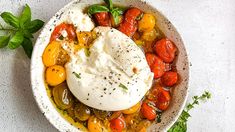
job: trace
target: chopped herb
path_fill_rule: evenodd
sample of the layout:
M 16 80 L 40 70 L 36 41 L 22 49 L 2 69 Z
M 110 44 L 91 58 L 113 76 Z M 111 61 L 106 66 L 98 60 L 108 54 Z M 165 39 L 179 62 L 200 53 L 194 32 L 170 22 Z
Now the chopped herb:
M 59 38 L 59 40 L 63 40 L 65 38 L 61 35 Z
M 89 48 L 85 48 L 84 51 L 87 57 L 91 56 L 90 55 L 90 51 Z
M 128 89 L 126 86 L 121 83 L 120 82 L 119 87 L 120 87 L 124 90 L 127 91 Z
M 161 112 L 158 112 L 157 117 L 155 119 L 156 123 L 160 123 L 161 122 L 161 118 L 162 114 Z
M 79 74 L 75 72 L 72 73 L 78 78 L 81 79 L 81 75 L 80 77 L 81 73 L 79 73 Z

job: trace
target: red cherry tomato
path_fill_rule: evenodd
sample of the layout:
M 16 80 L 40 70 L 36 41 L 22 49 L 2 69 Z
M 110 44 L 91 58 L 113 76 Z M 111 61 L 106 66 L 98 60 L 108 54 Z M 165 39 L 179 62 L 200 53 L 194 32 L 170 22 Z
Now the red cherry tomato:
M 156 98 L 157 96 L 156 103 L 156 107 L 161 110 L 163 111 L 167 109 L 170 103 L 171 98 L 170 93 L 170 92 L 166 90 L 162 87 L 157 87 L 158 91 L 157 94 Z
M 118 117 L 119 118 L 113 119 L 110 121 L 110 127 L 112 131 L 113 132 L 122 132 L 122 131 L 125 127 L 126 126 L 125 121 L 123 116 L 122 115 Z
M 177 72 L 168 71 L 170 72 L 165 72 L 163 76 L 161 77 L 161 81 L 164 86 L 166 86 L 170 87 L 177 83 L 178 79 L 178 75 Z
M 98 13 L 94 14 L 94 15 L 99 26 L 107 26 L 111 27 L 111 20 L 108 12 L 102 12 Z
M 148 106 L 150 105 L 146 104 L 150 102 L 143 102 L 141 108 L 141 112 L 143 116 L 149 120 L 154 120 L 156 117 L 156 112 L 154 108 L 152 108 L 156 106 Z M 150 104 L 154 105 L 154 103 L 152 103 Z
M 148 53 L 146 54 L 146 58 L 148 65 L 149 65 L 151 70 L 154 74 L 154 78 L 156 79 L 161 77 L 164 73 L 166 69 L 166 64 L 158 57 L 154 54 L 152 53 Z
M 76 37 L 76 32 L 74 26 L 71 24 L 61 23 L 60 25 L 56 26 L 54 30 L 51 35 L 50 41 L 54 41 L 55 40 L 61 36 L 61 32 L 64 30 L 67 32 L 69 40 L 74 40 Z
M 176 47 L 173 42 L 166 38 L 164 38 L 156 42 L 155 47 L 155 51 L 160 58 L 165 62 L 170 63 L 174 60 L 175 56 L 177 50 Z
M 150 67 L 154 64 L 157 58 L 157 56 L 155 54 L 151 53 L 146 53 L 146 58 L 147 62 Z
M 165 67 L 166 69 L 165 64 L 162 60 L 162 58 L 161 60 L 158 56 L 157 58 L 156 56 L 155 61 L 151 67 L 150 67 L 152 72 L 154 73 L 154 78 L 156 79 L 161 77 L 165 72 Z
M 122 32 L 128 36 L 130 37 L 133 36 L 137 29 L 137 23 L 136 19 L 140 14 L 141 16 L 142 11 L 140 9 L 133 7 L 129 9 L 128 9 L 126 13 L 125 14 L 123 22 L 122 22 L 118 28 L 118 30 Z

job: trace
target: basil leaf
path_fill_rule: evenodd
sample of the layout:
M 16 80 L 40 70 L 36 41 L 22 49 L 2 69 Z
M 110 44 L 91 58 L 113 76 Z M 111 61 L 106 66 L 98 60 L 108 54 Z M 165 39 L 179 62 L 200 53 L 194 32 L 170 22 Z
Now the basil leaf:
M 22 31 L 24 35 L 24 37 L 31 39 L 29 38 L 34 38 L 32 34 L 32 32 L 31 34 L 28 30 L 24 30 Z
M 15 34 L 10 40 L 8 44 L 8 48 L 13 49 L 15 49 L 19 47 L 23 41 L 24 39 L 23 33 L 19 31 L 18 30 Z
M 129 89 L 123 84 L 121 83 L 120 82 L 119 87 L 126 91 L 127 90 Z
M 6 23 L 16 28 L 20 27 L 19 26 L 19 19 L 15 16 L 9 12 L 5 12 L 1 13 L 1 16 Z
M 10 36 L 0 36 L 0 48 L 2 48 L 6 46 L 7 46 L 8 42 L 9 42 Z
M 112 10 L 113 9 L 113 5 L 112 0 L 104 0 L 106 4 L 107 4 L 109 9 Z
M 120 22 L 121 18 L 120 17 L 123 13 L 124 15 L 124 10 L 121 8 L 116 7 L 112 10 L 111 11 L 110 13 L 112 14 L 114 21 L 115 25 L 118 25 L 121 21 Z
M 24 38 L 24 40 L 22 44 L 21 44 L 26 54 L 30 59 L 32 54 L 33 49 L 33 45 L 31 40 L 27 38 Z
M 30 33 L 34 33 L 41 29 L 43 27 L 44 23 L 42 20 L 37 19 L 35 20 L 34 20 L 25 24 L 24 27 L 25 25 L 25 29 L 27 29 Z
M 22 28 L 24 24 L 31 21 L 31 11 L 30 7 L 26 4 L 26 5 L 20 17 L 20 25 Z
M 89 7 L 88 10 L 88 14 L 91 16 L 93 14 L 101 12 L 108 12 L 109 10 L 106 6 L 98 5 L 93 5 Z
M 115 7 L 113 10 L 119 13 L 119 15 L 123 15 L 126 9 L 125 7 Z

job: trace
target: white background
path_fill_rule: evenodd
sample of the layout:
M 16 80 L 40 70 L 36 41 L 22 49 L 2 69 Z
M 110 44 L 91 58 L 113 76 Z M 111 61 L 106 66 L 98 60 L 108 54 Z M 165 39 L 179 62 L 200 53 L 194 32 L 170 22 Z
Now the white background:
M 202 104 L 191 111 L 192 118 L 188 121 L 188 132 L 230 132 L 235 131 L 235 66 L 235 0 L 149 0 L 155 6 L 166 15 L 169 19 L 176 27 L 182 36 L 185 42 L 191 64 L 190 71 L 190 88 L 188 101 L 190 101 L 192 96 L 202 94 L 206 89 L 212 93 L 212 100 Z M 9 131 L 29 132 L 33 131 L 42 132 L 48 131 L 52 132 L 57 130 L 50 124 L 39 110 L 33 97 L 30 85 L 30 61 L 26 56 L 21 48 L 15 51 L 11 51 L 7 49 L 0 49 L 0 131 L 11 132 Z M 23 4 L 28 3 L 32 9 L 33 18 L 38 18 L 46 21 L 70 0 L 0 0 L 0 12 L 5 11 L 11 11 L 15 13 L 21 12 Z

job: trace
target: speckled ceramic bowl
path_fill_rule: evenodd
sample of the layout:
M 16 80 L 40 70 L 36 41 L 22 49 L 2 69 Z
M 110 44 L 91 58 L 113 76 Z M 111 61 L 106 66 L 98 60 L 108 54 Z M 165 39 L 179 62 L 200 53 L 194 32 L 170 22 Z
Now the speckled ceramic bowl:
M 165 111 L 162 116 L 162 122 L 157 124 L 153 124 L 147 129 L 150 131 L 165 131 L 172 126 L 179 116 L 182 111 L 186 101 L 187 95 L 189 72 L 188 60 L 185 48 L 182 40 L 179 34 L 171 23 L 168 19 L 156 9 L 146 2 L 138 0 L 114 0 L 114 3 L 117 4 L 127 6 L 134 6 L 139 8 L 147 12 L 151 12 L 156 16 L 157 20 L 157 24 L 166 36 L 175 43 L 178 48 L 178 52 L 176 64 L 178 72 L 181 78 L 179 84 L 174 88 L 172 96 L 172 101 L 168 110 Z M 31 64 L 31 80 L 33 92 L 35 98 L 37 103 L 38 103 L 39 107 L 48 120 L 60 131 L 74 131 L 72 132 L 80 131 L 72 125 L 61 116 L 53 105 L 49 97 L 48 96 L 44 82 L 44 72 L 45 68 L 42 61 L 42 55 L 44 50 L 49 42 L 50 36 L 56 24 L 60 22 L 60 17 L 63 12 L 72 6 L 76 6 L 79 8 L 84 8 L 92 4 L 95 4 L 103 2 L 102 0 L 74 0 L 67 5 L 55 14 L 45 26 L 38 38 L 34 49 Z

